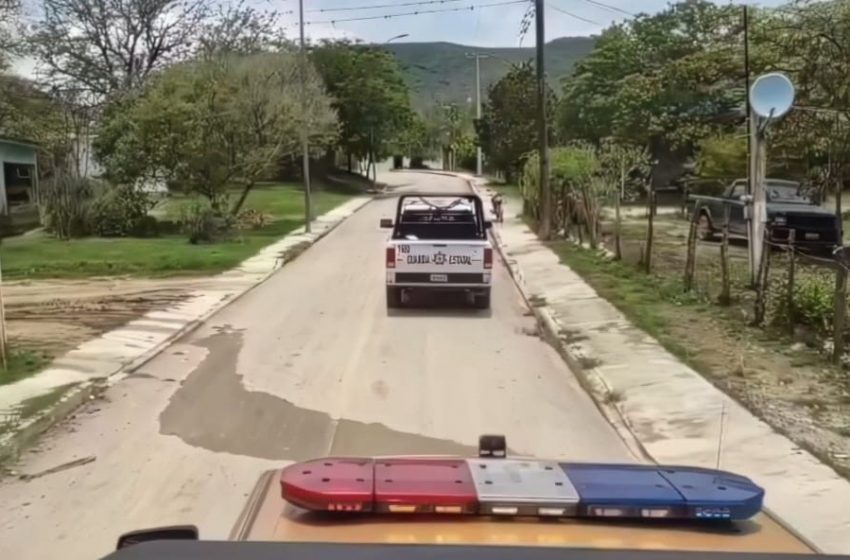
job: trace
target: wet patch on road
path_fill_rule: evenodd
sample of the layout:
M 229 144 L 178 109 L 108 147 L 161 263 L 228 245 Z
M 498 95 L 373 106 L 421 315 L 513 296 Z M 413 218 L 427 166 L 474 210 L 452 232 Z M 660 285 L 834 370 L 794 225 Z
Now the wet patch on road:
M 159 418 L 161 434 L 177 436 L 187 444 L 209 450 L 274 460 L 303 460 L 329 455 L 450 454 L 475 454 L 475 448 L 444 440 L 391 430 L 382 424 L 333 419 L 326 413 L 298 407 L 282 398 L 266 393 L 246 390 L 235 365 L 244 339 L 241 332 L 221 328 L 217 333 L 195 343 L 208 351 L 205 358 L 188 376 L 172 397 Z

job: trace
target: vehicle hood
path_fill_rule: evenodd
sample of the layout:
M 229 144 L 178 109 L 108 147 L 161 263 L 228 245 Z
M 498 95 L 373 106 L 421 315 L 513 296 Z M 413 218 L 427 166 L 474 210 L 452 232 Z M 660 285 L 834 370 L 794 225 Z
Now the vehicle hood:
M 767 209 L 769 214 L 776 214 L 780 213 L 785 214 L 825 215 L 835 216 L 834 212 L 831 210 L 820 206 L 795 203 L 780 203 L 768 202 Z

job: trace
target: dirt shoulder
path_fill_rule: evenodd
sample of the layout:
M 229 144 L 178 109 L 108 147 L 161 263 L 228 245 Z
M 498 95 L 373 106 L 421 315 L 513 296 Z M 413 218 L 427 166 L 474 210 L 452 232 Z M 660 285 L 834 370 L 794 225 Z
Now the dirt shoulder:
M 186 298 L 192 292 L 202 288 L 209 282 L 208 278 L 140 279 L 118 277 L 71 280 L 50 280 L 7 282 L 3 285 L 8 334 L 12 347 L 25 348 L 51 359 L 62 355 L 85 341 L 118 327 L 153 310 L 164 309 Z

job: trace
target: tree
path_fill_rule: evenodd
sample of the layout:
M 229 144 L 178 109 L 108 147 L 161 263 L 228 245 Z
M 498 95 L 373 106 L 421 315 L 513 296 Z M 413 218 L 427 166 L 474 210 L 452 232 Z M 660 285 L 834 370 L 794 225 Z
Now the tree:
M 356 159 L 368 159 L 370 164 L 377 159 L 390 155 L 389 150 L 414 121 L 414 114 L 410 106 L 409 91 L 399 66 L 394 56 L 385 50 L 344 40 L 338 41 L 325 40 L 313 49 L 310 56 L 333 100 L 333 104 L 339 118 L 341 128 L 337 146 Z
M 229 56 L 174 66 L 158 76 L 142 96 L 130 103 L 125 102 L 107 112 L 99 134 L 96 149 L 111 179 L 117 182 L 132 182 L 147 178 L 164 179 L 184 190 L 205 195 L 216 214 L 224 214 L 228 188 L 233 185 L 243 185 L 242 201 L 257 180 L 271 173 L 283 155 L 297 153 L 300 129 L 308 128 L 312 142 L 329 142 L 336 132 L 335 116 L 318 74 L 309 68 L 306 86 L 308 103 L 304 112 L 300 100 L 300 70 L 297 56 L 289 53 L 261 53 L 245 57 Z M 232 209 L 237 212 L 240 203 Z
M 635 197 L 645 186 L 640 180 L 634 178 L 645 176 L 650 172 L 650 158 L 646 149 L 642 146 L 630 145 L 614 139 L 605 139 L 598 150 L 599 168 L 599 174 L 605 183 L 604 192 L 605 198 L 613 198 L 615 205 L 615 226 L 614 230 L 615 256 L 617 260 L 622 259 L 621 232 L 621 203 L 625 200 Z
M 291 46 L 278 26 L 278 13 L 271 11 L 260 11 L 246 4 L 246 0 L 240 0 L 232 5 L 218 5 L 217 10 L 208 16 L 201 27 L 197 40 L 198 52 L 202 57 L 212 57 L 227 54 L 252 54 L 279 50 Z
M 503 78 L 489 87 L 486 102 L 482 109 L 482 117 L 476 124 L 478 141 L 491 164 L 499 170 L 503 171 L 509 181 L 516 178 L 529 154 L 537 147 L 536 104 L 536 78 L 534 68 L 529 61 L 513 67 Z M 555 106 L 556 100 L 554 92 L 547 85 L 548 106 Z
M 20 31 L 17 27 L 18 17 L 20 6 L 20 0 L 0 0 L 0 71 L 3 71 L 6 66 L 9 62 L 9 55 L 15 53 L 18 49 L 20 45 Z
M 242 2 L 213 12 L 211 0 L 44 0 L 44 15 L 36 25 L 31 42 L 35 53 L 46 68 L 49 79 L 55 83 L 84 87 L 101 96 L 137 88 L 154 72 L 196 54 L 233 53 L 251 53 L 283 45 L 282 35 L 276 30 L 276 13 L 258 11 Z
M 666 11 L 652 15 L 642 14 L 627 22 L 613 26 L 604 31 L 591 54 L 577 65 L 573 75 L 565 79 L 558 124 L 562 137 L 596 141 L 612 136 L 642 145 L 662 145 L 691 149 L 700 139 L 741 122 L 743 115 L 738 111 L 744 100 L 743 68 L 740 43 L 741 39 L 740 10 L 734 6 L 717 6 L 705 0 L 690 0 L 673 4 Z
M 806 173 L 818 181 L 821 194 L 833 188 L 837 196 L 836 210 L 841 211 L 841 192 L 850 162 L 850 90 L 847 86 L 847 78 L 850 73 L 850 5 L 846 2 L 816 2 L 809 0 L 796 0 L 770 20 L 763 40 L 774 56 L 774 65 L 789 73 L 797 89 L 796 109 L 783 119 L 776 132 L 771 150 L 786 154 L 795 163 L 798 174 Z

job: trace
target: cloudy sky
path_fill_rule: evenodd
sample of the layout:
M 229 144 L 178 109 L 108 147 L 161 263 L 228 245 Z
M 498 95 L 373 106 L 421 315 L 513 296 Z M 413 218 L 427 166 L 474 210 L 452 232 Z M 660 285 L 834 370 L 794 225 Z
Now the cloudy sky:
M 405 42 L 445 41 L 484 47 L 511 47 L 520 45 L 520 33 L 523 16 L 529 8 L 530 0 L 375 0 L 304 0 L 306 35 L 310 38 L 345 37 L 379 43 L 403 34 L 408 36 L 398 40 Z M 653 13 L 665 9 L 669 0 L 546 0 L 546 31 L 547 41 L 558 37 L 596 34 L 613 22 L 622 20 L 637 12 Z M 259 10 L 276 10 L 288 36 L 298 38 L 298 0 L 247 0 Z M 17 62 L 14 70 L 24 75 L 31 75 L 34 69 L 34 61 L 26 59 Z M 27 20 L 38 18 L 39 0 L 25 0 Z M 750 5 L 775 6 L 782 4 L 786 0 L 746 0 Z M 523 46 L 533 46 L 533 28 L 522 42 Z M 372 18 L 358 21 L 344 21 L 358 18 Z M 417 15 L 399 15 L 419 11 Z M 716 0 L 718 4 L 730 1 Z

